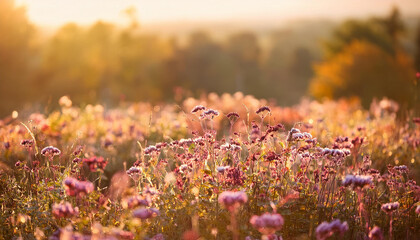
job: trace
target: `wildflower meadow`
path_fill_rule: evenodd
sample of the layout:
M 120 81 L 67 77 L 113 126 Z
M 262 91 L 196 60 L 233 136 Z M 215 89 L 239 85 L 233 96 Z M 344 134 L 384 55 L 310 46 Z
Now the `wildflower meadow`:
M 419 239 L 420 233 L 420 153 L 420 119 L 412 111 L 400 117 L 397 103 L 386 99 L 372 103 L 370 110 L 364 110 L 358 101 L 345 100 L 320 102 L 305 100 L 293 107 L 283 108 L 264 100 L 237 93 L 220 95 L 211 94 L 199 99 L 189 98 L 178 104 L 126 103 L 114 108 L 107 108 L 101 105 L 73 106 L 71 99 L 65 96 L 60 99 L 60 108 L 49 113 L 27 112 L 2 120 L 0 124 L 1 157 L 0 184 L 0 239 L 187 239 L 248 239 Z

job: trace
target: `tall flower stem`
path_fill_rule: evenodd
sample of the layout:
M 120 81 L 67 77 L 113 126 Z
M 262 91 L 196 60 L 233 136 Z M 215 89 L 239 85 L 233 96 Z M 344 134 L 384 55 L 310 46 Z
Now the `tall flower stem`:
M 231 223 L 231 229 L 233 236 L 233 240 L 239 240 L 239 234 L 237 224 L 235 211 L 231 211 L 230 219 Z
M 389 235 L 389 239 L 392 240 L 392 231 L 393 217 L 393 213 L 392 212 L 389 214 L 390 218 L 390 222 Z

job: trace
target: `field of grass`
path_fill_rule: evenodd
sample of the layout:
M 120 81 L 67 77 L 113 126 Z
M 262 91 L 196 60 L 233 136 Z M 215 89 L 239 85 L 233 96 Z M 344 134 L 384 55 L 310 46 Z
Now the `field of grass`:
M 74 106 L 68 97 L 60 98 L 61 109 L 47 114 L 37 113 L 15 115 L 0 122 L 0 206 L 0 239 L 268 239 L 417 239 L 420 234 L 420 188 L 416 181 L 420 181 L 420 119 L 413 112 L 397 118 L 398 105 L 386 99 L 372 103 L 371 110 L 363 110 L 357 101 L 332 101 L 323 103 L 304 101 L 292 108 L 283 108 L 266 101 L 237 93 L 233 95 L 209 95 L 200 99 L 187 99 L 181 104 L 165 104 L 154 106 L 147 103 L 122 104 L 118 108 L 107 109 L 100 105 Z

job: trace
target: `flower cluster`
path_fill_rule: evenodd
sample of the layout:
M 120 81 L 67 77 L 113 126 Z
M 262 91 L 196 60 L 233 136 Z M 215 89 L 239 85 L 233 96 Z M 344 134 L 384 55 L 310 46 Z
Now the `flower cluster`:
M 284 223 L 284 219 L 283 218 L 280 214 L 274 213 L 273 214 L 267 213 L 262 214 L 264 215 L 259 216 L 255 215 L 251 217 L 250 222 L 254 228 L 255 228 L 263 234 L 266 235 L 270 235 L 281 229 Z
M 235 151 L 233 152 L 239 151 L 241 150 L 241 146 L 236 144 L 232 144 L 226 143 L 220 146 L 220 148 L 221 150 L 226 151 Z
M 154 196 L 159 194 L 159 192 L 156 188 L 150 187 L 146 186 L 148 187 L 144 187 L 143 189 L 143 193 L 150 196 Z
M 102 157 L 93 156 L 93 157 L 83 159 L 83 163 L 84 163 L 89 167 L 90 171 L 97 171 L 98 169 L 103 170 L 104 170 L 108 162 L 109 161 L 104 160 L 104 158 Z
M 311 134 L 307 132 L 302 132 L 298 129 L 296 128 L 292 128 L 289 132 L 287 138 L 287 140 L 288 142 L 302 140 L 309 140 L 313 138 Z
M 64 183 L 65 190 L 67 195 L 72 196 L 82 196 L 91 192 L 94 190 L 94 187 L 92 183 L 87 181 L 78 181 L 77 179 L 70 177 L 69 177 L 65 179 L 63 185 Z
M 49 237 L 49 240 L 59 240 L 63 239 L 80 240 L 90 240 L 93 238 L 89 235 L 83 235 L 79 233 L 73 233 L 73 229 L 69 226 L 68 226 L 64 228 L 60 228 L 56 231 Z
M 125 231 L 117 228 L 113 228 L 115 229 L 112 229 L 111 235 L 116 237 L 117 239 L 126 240 L 131 240 L 135 238 L 134 234 L 133 233 L 129 231 Z
M 340 233 L 338 234 L 343 235 L 349 228 L 347 222 L 343 222 L 343 224 L 340 220 L 336 219 L 329 223 L 327 222 L 322 222 L 316 229 L 316 236 L 318 240 L 322 240 L 326 239 L 331 236 L 335 233 Z
M 381 206 L 381 210 L 388 214 L 389 214 L 398 209 L 400 205 L 399 202 L 395 202 L 391 203 L 388 203 L 384 204 Z
M 364 186 L 372 184 L 372 177 L 367 175 L 366 176 L 362 175 L 347 175 L 343 181 L 343 186 L 347 187 L 351 185 L 352 185 L 353 189 L 359 188 L 363 188 Z
M 245 192 L 240 191 L 236 192 L 229 191 L 225 191 L 219 195 L 218 202 L 231 212 L 234 211 L 240 206 L 244 204 L 248 201 L 248 198 Z
M 79 210 L 78 207 L 74 208 L 72 206 L 69 202 L 65 202 L 63 203 L 57 204 L 53 204 L 52 209 L 52 213 L 54 217 L 59 218 L 66 218 L 75 216 L 79 214 Z
M 126 198 L 122 199 L 122 201 L 121 203 L 124 208 L 128 208 L 131 209 L 140 206 L 148 206 L 150 205 L 150 201 L 146 198 L 145 197 L 136 195 L 137 196 L 133 196 Z
M 191 111 L 191 113 L 195 113 L 199 111 L 205 110 L 206 108 L 205 107 L 201 105 L 198 105 L 194 107 Z
M 129 168 L 126 172 L 129 176 L 135 180 L 138 180 L 139 176 L 141 172 L 141 168 L 137 166 L 133 166 Z
M 405 165 L 401 165 L 399 166 L 394 166 L 394 170 L 395 170 L 399 171 L 404 172 L 408 171 L 408 167 Z
M 266 111 L 270 113 L 271 111 L 271 109 L 267 106 L 262 106 L 264 107 L 260 107 L 256 112 L 256 114 L 258 114 L 266 112 Z
M 52 158 L 54 156 L 60 155 L 61 153 L 61 151 L 57 148 L 52 146 L 48 146 L 46 147 L 41 150 L 41 154 L 44 156 L 46 156 Z
M 230 166 L 219 166 L 216 168 L 217 172 L 222 173 L 224 173 L 228 168 L 229 170 Z
M 368 236 L 370 240 L 382 240 L 383 238 L 383 234 L 380 228 L 376 226 L 369 232 Z
M 147 155 L 149 155 L 154 152 L 158 152 L 159 150 L 156 146 L 152 145 L 150 146 L 149 146 L 144 149 L 144 153 Z
M 236 112 L 231 112 L 226 115 L 226 116 L 231 122 L 235 122 L 239 117 L 240 119 L 240 115 Z
M 343 158 L 349 156 L 351 154 L 350 150 L 346 149 L 334 149 L 324 148 L 323 150 L 322 148 L 321 154 L 324 156 L 330 156 L 334 157 Z
M 224 180 L 225 184 L 226 184 L 230 186 L 242 186 L 246 178 L 244 172 L 242 171 L 237 167 L 231 167 L 226 169 L 226 176 Z
M 133 217 L 138 218 L 144 220 L 146 219 L 155 217 L 159 215 L 160 213 L 158 209 L 152 208 L 141 208 L 133 211 Z
M 215 117 L 219 116 L 219 112 L 217 110 L 211 109 L 207 109 L 207 110 L 203 112 L 200 116 L 201 119 L 207 118 L 208 119 L 213 119 Z
M 21 141 L 20 144 L 21 145 L 25 147 L 31 147 L 34 143 L 35 142 L 31 139 L 25 139 Z
M 257 124 L 257 123 L 253 121 L 252 123 L 251 121 L 252 127 L 250 135 L 250 138 L 253 143 L 257 141 L 261 134 L 260 128 Z

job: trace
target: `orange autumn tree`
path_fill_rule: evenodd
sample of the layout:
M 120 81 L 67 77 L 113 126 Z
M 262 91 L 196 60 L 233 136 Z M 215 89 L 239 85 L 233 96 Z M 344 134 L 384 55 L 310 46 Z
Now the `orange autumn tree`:
M 374 97 L 381 98 L 385 96 L 398 101 L 404 104 L 412 104 L 414 68 L 411 59 L 401 51 L 397 51 L 394 57 L 387 53 L 377 46 L 365 41 L 358 40 L 354 40 L 341 51 L 330 58 L 314 67 L 315 75 L 311 82 L 310 89 L 311 94 L 317 98 L 325 98 L 335 99 L 341 97 L 348 97 L 359 96 L 364 106 L 368 105 Z

